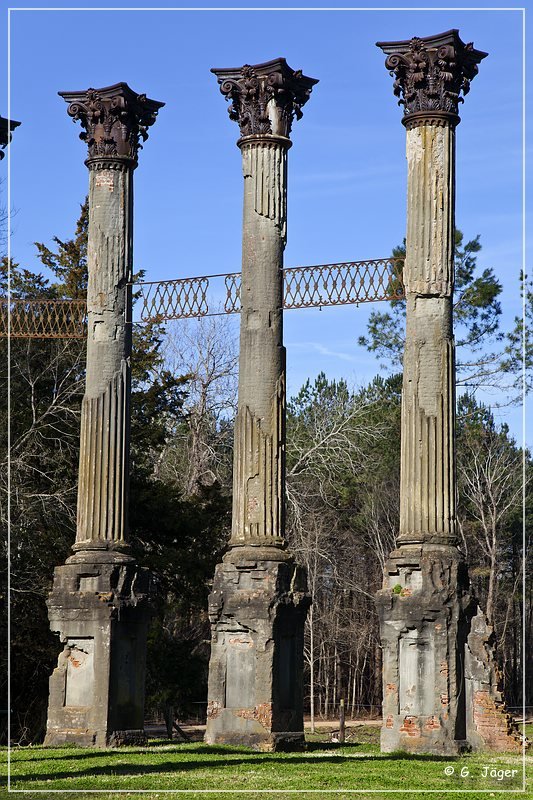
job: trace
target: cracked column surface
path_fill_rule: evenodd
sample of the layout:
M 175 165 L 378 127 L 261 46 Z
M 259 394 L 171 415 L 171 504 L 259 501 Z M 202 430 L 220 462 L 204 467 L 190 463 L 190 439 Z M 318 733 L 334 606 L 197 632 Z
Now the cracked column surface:
M 403 122 L 407 131 L 407 229 L 404 277 L 407 309 L 403 377 L 401 440 L 400 525 L 397 549 L 392 552 L 386 565 L 383 587 L 377 597 L 383 652 L 383 725 L 380 745 L 385 753 L 399 749 L 431 753 L 452 754 L 472 745 L 469 733 L 465 663 L 468 633 L 477 606 L 469 588 L 467 565 L 457 545 L 456 524 L 455 435 L 455 374 L 453 324 L 455 147 L 455 126 L 459 123 L 458 106 L 478 71 L 477 65 L 487 54 L 463 43 L 455 29 L 439 35 L 405 41 L 376 43 L 387 55 L 385 65 L 395 79 L 394 90 L 404 108 Z
M 231 101 L 229 115 L 240 125 L 244 189 L 240 348 L 238 410 L 235 428 L 232 529 L 228 552 L 217 567 L 208 606 L 213 636 L 209 675 L 207 742 L 236 743 L 267 750 L 303 744 L 303 627 L 309 603 L 305 575 L 286 548 L 284 524 L 285 484 L 285 351 L 283 344 L 283 253 L 286 241 L 287 161 L 292 120 L 302 116 L 301 110 L 317 81 L 291 69 L 283 58 L 237 69 L 213 69 L 223 94 Z
M 89 172 L 88 285 L 87 297 L 88 319 L 86 388 L 82 404 L 76 538 L 73 555 L 55 571 L 53 588 L 48 601 L 51 629 L 59 632 L 64 648 L 51 678 L 46 744 L 55 745 L 68 741 L 83 745 L 104 745 L 143 741 L 145 649 L 149 606 L 150 583 L 147 571 L 138 567 L 128 551 L 127 532 L 131 371 L 131 299 L 133 216 L 133 172 L 137 164 L 138 149 L 163 104 L 133 92 L 124 82 L 103 89 L 60 93 L 69 105 L 67 113 L 85 129 L 80 135 L 89 148 L 86 162 Z
M 405 110 L 403 121 L 407 131 L 406 151 L 408 175 L 406 255 L 404 273 L 407 309 L 402 402 L 400 509 L 400 527 L 397 549 L 391 553 L 377 601 L 380 615 L 383 652 L 383 708 L 382 749 L 451 754 L 463 749 L 519 750 L 519 731 L 505 710 L 496 660 L 494 634 L 470 589 L 467 565 L 458 547 L 456 527 L 455 432 L 455 373 L 453 328 L 455 145 L 458 105 L 477 72 L 477 65 L 487 54 L 463 43 L 455 29 L 440 35 L 400 42 L 377 43 L 387 55 L 386 66 L 395 77 L 394 90 Z

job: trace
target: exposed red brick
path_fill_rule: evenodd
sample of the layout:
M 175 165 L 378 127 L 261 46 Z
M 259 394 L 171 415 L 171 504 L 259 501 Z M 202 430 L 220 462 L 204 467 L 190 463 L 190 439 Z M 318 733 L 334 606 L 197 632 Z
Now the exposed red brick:
M 255 720 L 268 730 L 270 730 L 272 726 L 272 703 L 263 703 L 251 708 L 243 708 L 234 710 L 234 714 L 245 719 L 251 719 Z
M 215 719 L 219 714 L 222 708 L 222 704 L 219 701 L 213 700 L 208 702 L 207 709 L 206 713 L 208 718 Z
M 420 737 L 420 729 L 418 725 L 418 718 L 415 716 L 406 716 L 402 725 L 399 730 L 404 733 L 406 733 L 411 737 Z
M 488 690 L 479 690 L 474 693 L 474 706 L 473 713 L 475 728 L 487 747 L 493 749 L 520 752 L 521 748 L 520 736 L 510 714 L 506 712 L 504 704 L 493 697 Z

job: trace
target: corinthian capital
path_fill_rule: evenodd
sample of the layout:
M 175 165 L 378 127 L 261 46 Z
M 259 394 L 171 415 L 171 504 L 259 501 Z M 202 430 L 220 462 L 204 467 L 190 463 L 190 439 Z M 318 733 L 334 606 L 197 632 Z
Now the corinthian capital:
M 148 137 L 147 129 L 155 122 L 158 111 L 165 103 L 149 99 L 143 94 L 137 94 L 125 83 L 120 83 L 100 89 L 90 89 L 78 92 L 58 92 L 69 105 L 67 112 L 75 121 L 80 121 L 84 130 L 80 135 L 81 139 L 87 143 L 89 159 L 107 157 L 129 160 L 136 164 L 138 149 L 142 147 L 140 140 L 145 141 Z
M 433 36 L 393 42 L 376 42 L 387 56 L 385 65 L 395 79 L 393 90 L 395 95 L 400 98 L 398 103 L 404 106 L 403 124 L 410 128 L 427 120 L 459 123 L 458 106 L 469 91 L 470 83 L 478 72 L 478 63 L 489 54 L 473 48 L 473 43 L 464 44 L 455 28 L 444 33 Z
M 2 160 L 4 156 L 3 149 L 5 149 L 11 140 L 13 130 L 21 124 L 20 122 L 13 120 L 9 120 L 1 116 L 0 117 L 0 160 Z
M 230 118 L 238 122 L 240 127 L 241 137 L 261 135 L 273 135 L 289 137 L 294 116 L 299 120 L 302 116 L 302 108 L 309 98 L 312 88 L 319 80 L 304 76 L 301 71 L 293 71 L 282 57 L 274 60 L 253 66 L 245 65 L 241 68 L 215 69 L 211 70 L 217 77 L 221 92 L 232 103 L 228 109 Z

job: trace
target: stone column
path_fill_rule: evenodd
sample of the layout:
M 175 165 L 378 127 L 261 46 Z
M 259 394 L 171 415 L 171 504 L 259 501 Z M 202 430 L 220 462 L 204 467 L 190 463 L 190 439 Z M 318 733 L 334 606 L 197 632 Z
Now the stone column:
M 455 372 L 453 327 L 455 147 L 455 128 L 459 122 L 458 105 L 478 70 L 477 65 L 487 54 L 461 42 L 456 29 L 440 35 L 397 42 L 377 43 L 387 55 L 386 66 L 395 77 L 394 90 L 404 108 L 403 122 L 407 131 L 407 232 L 404 276 L 407 310 L 403 376 L 401 443 L 400 526 L 397 549 L 392 552 L 386 566 L 383 588 L 377 596 L 383 650 L 384 720 L 381 743 L 384 752 L 402 749 L 432 753 L 455 753 L 467 744 L 464 681 L 464 655 L 469 623 L 476 606 L 469 592 L 467 567 L 457 546 L 455 458 Z
M 71 558 L 55 570 L 53 587 L 48 602 L 51 629 L 58 632 L 65 647 L 50 680 L 50 695 L 46 744 L 55 745 L 69 740 L 81 745 L 101 746 L 143 740 L 146 629 L 149 618 L 149 575 L 137 565 L 129 552 L 127 529 L 131 371 L 131 293 L 133 221 L 133 176 L 141 137 L 144 141 L 162 103 L 150 100 L 121 83 L 104 89 L 59 93 L 69 105 L 67 113 L 85 129 L 79 136 L 88 144 L 89 196 L 88 263 L 88 322 L 86 388 L 82 404 L 76 540 Z
M 285 352 L 283 345 L 283 255 L 286 239 L 287 165 L 292 120 L 302 116 L 301 109 L 317 81 L 289 68 L 284 58 L 265 63 L 236 69 L 213 69 L 223 94 L 230 100 L 229 117 L 239 123 L 244 181 L 240 351 L 238 411 L 235 428 L 232 532 L 228 551 L 217 567 L 208 606 L 213 636 L 209 678 L 207 741 L 243 744 L 269 750 L 303 743 L 303 627 L 309 603 L 305 575 L 287 550 L 284 525 L 285 483 Z
M 0 117 L 0 161 L 4 158 L 5 153 L 3 151 L 11 141 L 13 130 L 21 124 L 20 122 L 13 120 L 9 120 L 1 116 Z

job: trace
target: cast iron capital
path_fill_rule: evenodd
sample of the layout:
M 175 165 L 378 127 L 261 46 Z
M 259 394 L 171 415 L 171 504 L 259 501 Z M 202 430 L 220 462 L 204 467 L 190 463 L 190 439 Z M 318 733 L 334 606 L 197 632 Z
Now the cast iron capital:
M 473 48 L 473 43 L 466 44 L 461 40 L 457 28 L 437 35 L 401 41 L 375 43 L 387 56 L 385 65 L 395 79 L 393 91 L 400 98 L 398 104 L 404 106 L 403 124 L 408 128 L 428 122 L 455 125 L 459 123 L 458 107 L 469 90 L 471 82 L 478 72 L 478 63 L 489 54 Z
M 13 120 L 9 120 L 1 116 L 0 117 L 0 149 L 0 160 L 4 158 L 5 154 L 1 151 L 5 149 L 11 140 L 13 130 L 21 124 L 20 122 Z
M 143 94 L 137 94 L 125 83 L 119 83 L 112 86 L 76 92 L 58 92 L 69 105 L 67 112 L 75 121 L 79 120 L 85 130 L 80 134 L 80 138 L 88 144 L 88 160 L 105 158 L 122 161 L 136 165 L 138 150 L 143 147 L 140 142 L 148 138 L 147 128 L 154 124 L 159 110 L 165 103 L 149 99 Z
M 298 119 L 302 117 L 302 108 L 309 98 L 312 88 L 318 81 L 290 68 L 283 57 L 254 66 L 246 65 L 240 68 L 215 69 L 211 70 L 217 77 L 221 92 L 231 103 L 228 110 L 230 119 L 238 121 L 242 137 L 271 135 L 289 138 L 294 117 Z

